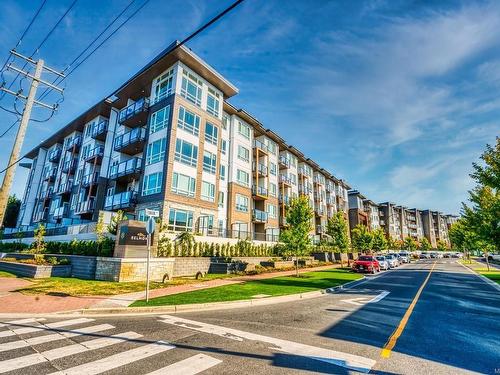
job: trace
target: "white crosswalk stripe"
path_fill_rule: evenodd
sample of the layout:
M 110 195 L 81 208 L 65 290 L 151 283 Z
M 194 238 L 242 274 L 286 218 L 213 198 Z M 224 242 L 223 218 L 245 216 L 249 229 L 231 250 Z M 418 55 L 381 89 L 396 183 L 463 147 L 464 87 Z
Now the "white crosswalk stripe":
M 27 327 L 23 327 L 15 328 L 8 330 L 0 332 L 0 337 L 9 337 L 13 336 L 18 335 L 43 331 L 48 329 L 53 329 L 60 328 L 64 327 L 92 322 L 94 321 L 94 319 L 82 318 L 67 320 L 48 324 L 44 325 L 39 325 Z
M 143 335 L 133 332 L 127 332 L 107 337 L 101 338 L 63 347 L 42 352 L 2 361 L 0 363 L 0 373 L 3 373 L 19 369 L 41 363 L 61 358 L 68 356 L 106 347 L 115 344 L 120 343 L 132 339 L 137 339 Z
M 199 354 L 188 358 L 152 372 L 146 375 L 195 375 L 212 367 L 222 362 L 221 360 L 214 358 L 204 354 Z
M 13 341 L 1 344 L 0 345 L 0 352 L 17 349 L 30 346 L 66 339 L 82 335 L 96 333 L 115 328 L 113 325 L 107 324 L 102 324 L 100 325 L 92 326 L 73 330 L 60 332 L 52 334 L 35 337 L 23 340 Z
M 11 325 L 23 324 L 39 322 L 39 321 L 43 321 L 46 319 L 44 318 L 28 318 L 24 319 L 0 323 L 0 327 L 5 327 Z
M 157 342 L 123 352 L 89 363 L 56 372 L 49 375 L 88 375 L 99 374 L 149 357 L 175 348 L 175 346 L 161 342 Z

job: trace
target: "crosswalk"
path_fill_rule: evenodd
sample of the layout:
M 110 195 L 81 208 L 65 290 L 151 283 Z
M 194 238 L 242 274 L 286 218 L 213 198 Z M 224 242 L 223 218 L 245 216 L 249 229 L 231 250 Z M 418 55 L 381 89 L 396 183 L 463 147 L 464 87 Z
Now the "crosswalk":
M 169 357 L 160 355 L 169 351 L 180 350 L 174 345 L 165 341 L 155 341 L 145 338 L 142 334 L 132 331 L 121 332 L 111 324 L 97 324 L 94 319 L 87 318 L 65 319 L 47 323 L 44 318 L 29 318 L 0 322 L 0 373 L 19 374 L 30 373 L 44 375 L 91 375 L 119 369 L 123 373 L 155 375 L 196 375 L 223 363 L 220 359 L 201 353 L 176 361 L 169 360 Z M 141 366 L 136 365 L 145 363 L 149 364 L 146 371 L 141 371 Z M 157 368 L 151 372 L 152 362 Z M 130 370 L 127 366 L 132 366 Z

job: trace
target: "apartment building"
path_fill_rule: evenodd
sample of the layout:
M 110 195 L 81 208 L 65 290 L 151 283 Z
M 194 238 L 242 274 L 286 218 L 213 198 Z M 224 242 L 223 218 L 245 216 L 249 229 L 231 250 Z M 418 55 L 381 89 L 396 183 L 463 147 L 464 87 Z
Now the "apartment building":
M 368 216 L 368 225 L 371 231 L 381 228 L 380 227 L 379 207 L 378 204 L 369 199 L 365 199 L 363 200 L 364 210 Z
M 369 228 L 369 213 L 365 210 L 365 206 L 364 202 L 367 198 L 357 190 L 348 190 L 349 220 L 350 230 L 351 230 L 358 225 L 363 225 Z
M 278 239 L 280 228 L 286 226 L 286 207 L 290 200 L 300 194 L 307 196 L 315 213 L 312 236 L 320 237 L 324 231 L 326 220 L 338 211 L 348 212 L 348 183 L 336 178 L 242 109 L 236 108 L 226 101 L 238 93 L 238 89 L 188 48 L 174 43 L 109 96 L 84 112 L 27 154 L 32 163 L 18 221 L 19 227 L 32 228 L 40 221 L 62 229 L 71 225 L 97 222 L 100 212 L 122 210 L 130 217 L 145 221 L 145 209 L 159 210 L 164 224 L 172 231 L 192 231 L 205 235 L 273 241 Z

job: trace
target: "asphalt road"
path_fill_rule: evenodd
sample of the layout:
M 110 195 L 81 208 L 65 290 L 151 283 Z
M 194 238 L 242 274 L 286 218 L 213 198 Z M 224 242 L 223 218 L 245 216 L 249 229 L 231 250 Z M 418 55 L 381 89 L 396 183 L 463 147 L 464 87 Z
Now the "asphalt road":
M 244 374 L 347 373 L 368 372 L 376 374 L 419 374 L 500 373 L 500 292 L 452 260 L 423 261 L 372 277 L 344 292 L 291 303 L 284 303 L 248 309 L 239 309 L 157 316 L 76 317 L 52 318 L 37 322 L 23 321 L 12 323 L 13 319 L 0 319 L 2 323 L 11 323 L 0 327 L 0 373 L 19 374 L 151 374 Z M 402 329 L 387 359 L 381 353 L 398 326 Z M 414 298 L 427 280 L 418 300 Z M 413 302 L 413 312 L 408 316 L 408 309 Z M 400 325 L 406 315 L 406 326 Z

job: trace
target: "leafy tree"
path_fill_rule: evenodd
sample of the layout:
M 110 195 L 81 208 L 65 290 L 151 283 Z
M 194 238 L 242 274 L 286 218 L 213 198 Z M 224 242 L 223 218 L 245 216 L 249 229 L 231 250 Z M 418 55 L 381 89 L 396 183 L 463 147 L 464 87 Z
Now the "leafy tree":
M 352 241 L 352 247 L 357 250 L 363 252 L 370 251 L 372 248 L 372 243 L 373 241 L 372 234 L 366 226 L 359 224 L 351 231 Z
M 381 228 L 379 228 L 372 231 L 372 249 L 376 251 L 386 250 L 388 247 L 388 243 L 387 239 L 385 235 L 385 231 Z
M 13 195 L 9 196 L 3 223 L 3 227 L 11 228 L 15 228 L 17 224 L 17 220 L 21 205 L 21 201 L 15 196 L 17 195 Z
M 347 221 L 344 216 L 343 212 L 337 212 L 328 220 L 326 228 L 326 232 L 330 237 L 329 245 L 333 247 L 337 250 L 341 252 L 347 252 L 350 246 L 349 230 Z
M 96 231 L 97 241 L 98 243 L 102 243 L 103 242 L 105 238 L 105 234 L 106 230 L 104 222 L 103 213 L 101 213 L 103 212 L 99 213 L 99 217 L 97 222 L 96 225 Z
M 34 231 L 34 240 L 32 252 L 36 254 L 40 254 L 44 252 L 46 245 L 44 239 L 46 232 L 45 227 L 43 224 L 39 224 L 39 225 Z
M 123 211 L 122 210 L 118 210 L 112 217 L 110 223 L 108 226 L 108 232 L 115 235 L 117 234 L 118 225 L 121 221 L 125 220 L 125 215 Z
M 305 196 L 300 196 L 291 200 L 286 216 L 288 227 L 280 233 L 280 241 L 284 243 L 285 247 L 285 254 L 288 256 L 296 256 L 296 276 L 298 276 L 298 257 L 305 254 L 308 250 L 311 244 L 310 232 L 312 229 L 311 221 L 314 214 L 312 209 L 309 204 L 309 199 Z
M 388 249 L 393 250 L 395 250 L 400 248 L 399 240 L 396 239 L 391 236 L 389 236 L 388 241 Z
M 442 240 L 438 240 L 437 243 L 437 250 L 442 251 L 446 251 L 448 248 L 448 246 L 446 242 Z
M 422 251 L 429 251 L 431 248 L 431 242 L 430 244 L 429 240 L 425 237 L 420 240 L 420 244 L 419 249 Z
M 409 236 L 405 238 L 402 245 L 402 249 L 410 251 L 414 251 L 417 249 L 418 245 L 418 243 L 411 237 Z

